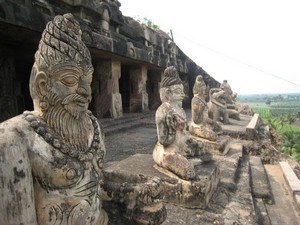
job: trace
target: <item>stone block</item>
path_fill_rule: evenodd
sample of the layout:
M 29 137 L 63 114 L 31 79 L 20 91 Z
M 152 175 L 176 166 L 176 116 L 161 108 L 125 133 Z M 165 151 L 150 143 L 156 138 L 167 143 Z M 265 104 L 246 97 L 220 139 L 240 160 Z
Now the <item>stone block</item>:
M 253 117 L 251 119 L 249 123 L 246 127 L 246 135 L 247 139 L 251 139 L 252 140 L 257 138 L 258 134 L 257 128 L 259 124 L 260 121 L 259 114 L 255 113 Z
M 289 187 L 293 194 L 297 192 L 298 193 L 300 193 L 300 181 L 288 163 L 289 162 L 280 162 L 280 166 L 283 172 L 284 177 Z

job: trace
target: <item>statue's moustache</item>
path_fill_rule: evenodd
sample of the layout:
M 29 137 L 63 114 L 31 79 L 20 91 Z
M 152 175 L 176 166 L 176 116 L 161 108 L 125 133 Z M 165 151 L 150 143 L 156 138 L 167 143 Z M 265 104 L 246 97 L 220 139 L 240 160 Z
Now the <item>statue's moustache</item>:
M 70 104 L 68 103 L 72 102 L 76 101 L 74 102 L 86 103 L 90 103 L 91 101 L 91 97 L 86 98 L 81 95 L 77 94 L 73 94 L 71 95 L 70 95 L 63 99 L 62 104 L 65 105 Z

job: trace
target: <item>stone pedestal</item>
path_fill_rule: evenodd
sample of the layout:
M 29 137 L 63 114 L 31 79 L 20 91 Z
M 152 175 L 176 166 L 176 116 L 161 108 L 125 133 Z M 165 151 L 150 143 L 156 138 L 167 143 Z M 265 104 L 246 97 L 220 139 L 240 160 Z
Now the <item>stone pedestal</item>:
M 110 213 L 112 218 L 119 218 L 124 217 L 138 224 L 146 225 L 159 224 L 163 223 L 166 218 L 167 213 L 162 201 L 163 186 L 161 180 L 156 176 L 150 173 L 148 168 L 149 164 L 147 163 L 145 168 L 144 159 L 153 159 L 151 155 L 135 155 L 133 156 L 121 161 L 113 163 L 104 170 L 104 189 L 107 193 L 107 195 L 110 199 L 104 203 L 107 208 L 116 208 Z M 154 170 L 151 165 L 150 169 Z M 154 164 L 154 161 L 152 160 L 152 165 Z M 127 223 L 123 224 L 127 225 Z
M 120 182 L 131 182 L 136 177 L 158 177 L 162 180 L 161 186 L 162 190 L 161 197 L 163 201 L 189 208 L 206 208 L 213 194 L 217 188 L 220 178 L 220 174 L 219 165 L 213 161 L 210 163 L 197 165 L 195 168 L 197 175 L 197 179 L 190 181 L 181 179 L 177 176 L 169 171 L 157 166 L 152 158 L 152 155 L 144 154 L 137 154 L 119 162 L 115 162 L 105 170 L 105 174 L 113 174 L 114 178 Z M 118 176 L 116 173 L 117 170 Z

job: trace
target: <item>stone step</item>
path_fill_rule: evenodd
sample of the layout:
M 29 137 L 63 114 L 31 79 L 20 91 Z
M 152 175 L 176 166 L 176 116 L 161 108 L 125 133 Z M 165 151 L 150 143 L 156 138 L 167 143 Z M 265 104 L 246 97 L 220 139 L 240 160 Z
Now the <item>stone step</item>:
M 153 112 L 149 112 L 145 113 L 132 113 L 124 114 L 123 117 L 112 119 L 114 118 L 104 118 L 99 120 L 103 128 L 109 127 L 112 126 L 116 126 L 119 124 L 127 123 L 133 121 L 153 116 L 153 121 L 154 119 L 154 117 Z
M 223 216 L 225 225 L 240 224 L 248 224 L 255 225 L 257 224 L 255 211 L 254 210 L 253 199 L 250 190 L 250 184 L 249 179 L 250 181 L 249 172 L 250 168 L 248 156 L 244 154 L 238 170 L 238 176 L 236 180 L 236 189 L 235 193 L 232 197 L 230 202 L 227 205 L 224 211 Z
M 250 156 L 250 173 L 251 177 L 250 181 L 252 196 L 256 198 L 260 198 L 266 200 L 267 202 L 271 202 L 272 201 L 272 197 L 271 190 L 267 174 L 260 158 L 261 157 L 254 156 Z
M 149 112 L 149 113 L 124 115 L 124 117 L 115 119 L 101 119 L 99 120 L 106 136 L 116 132 L 122 132 L 122 131 L 134 128 L 141 126 L 147 126 L 147 127 L 151 126 L 155 127 L 154 118 L 153 112 Z
M 261 225 L 272 225 L 272 224 L 269 217 L 267 209 L 264 202 L 261 198 L 253 198 L 253 201 L 256 215 L 257 219 L 257 223 Z
M 235 191 L 236 189 L 236 183 L 238 176 L 238 171 L 240 167 L 242 158 L 243 156 L 243 146 L 241 143 L 231 142 L 229 147 L 230 149 L 226 155 L 225 156 L 221 155 L 214 155 L 214 159 L 218 161 L 220 165 L 220 170 L 221 176 L 220 174 L 221 180 L 221 184 L 225 186 L 229 191 Z

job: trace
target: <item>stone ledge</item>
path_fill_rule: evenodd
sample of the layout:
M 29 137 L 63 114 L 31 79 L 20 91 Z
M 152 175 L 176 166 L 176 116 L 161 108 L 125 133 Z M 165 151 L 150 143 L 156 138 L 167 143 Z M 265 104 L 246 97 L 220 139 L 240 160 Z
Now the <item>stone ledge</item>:
M 247 126 L 246 127 L 246 135 L 248 139 L 255 139 L 257 135 L 257 131 L 256 130 L 258 126 L 260 121 L 259 114 L 255 113 L 254 115 Z
M 280 162 L 280 166 L 282 170 L 284 177 L 291 191 L 299 209 L 300 209 L 300 181 L 288 163 L 289 162 Z

